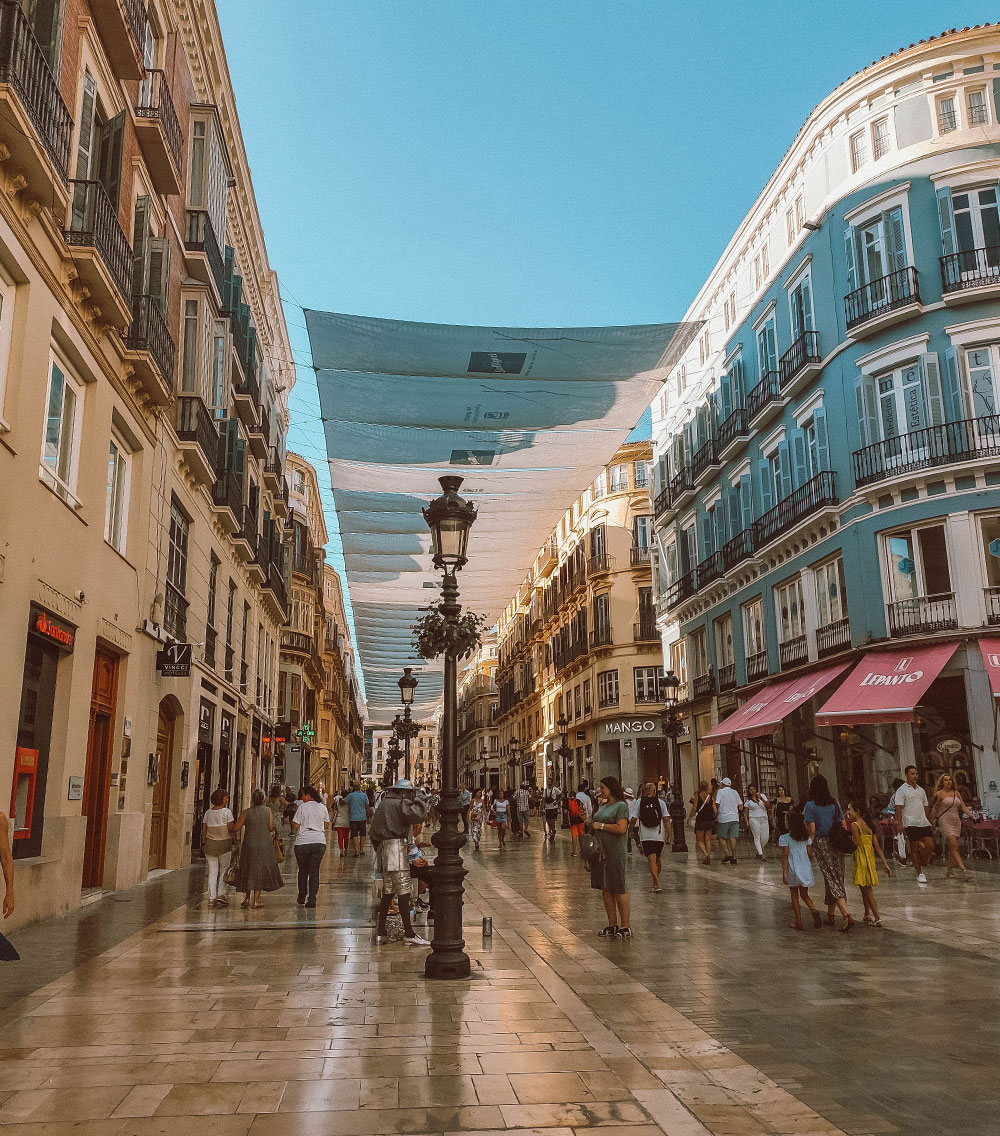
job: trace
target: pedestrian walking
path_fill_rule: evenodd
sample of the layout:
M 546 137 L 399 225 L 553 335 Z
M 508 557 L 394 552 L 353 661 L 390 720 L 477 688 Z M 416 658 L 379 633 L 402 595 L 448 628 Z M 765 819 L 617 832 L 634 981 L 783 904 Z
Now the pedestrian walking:
M 859 887 L 864 907 L 863 922 L 878 927 L 882 926 L 873 888 L 879 883 L 875 858 L 876 849 L 881 858 L 887 875 L 891 875 L 891 870 L 879 842 L 875 840 L 872 830 L 854 804 L 848 803 L 846 815 L 855 845 L 853 883 Z
M 353 847 L 355 857 L 363 856 L 367 834 L 367 824 L 372 815 L 372 807 L 367 794 L 362 791 L 359 784 L 355 782 L 346 798 L 348 809 L 351 842 Z
M 846 904 L 846 890 L 844 882 L 844 856 L 831 844 L 831 833 L 835 825 L 842 825 L 842 811 L 830 792 L 828 782 L 823 775 L 818 774 L 811 780 L 803 816 L 808 831 L 813 840 L 814 857 L 822 872 L 825 888 L 824 902 L 827 908 L 827 925 L 835 925 L 835 910 L 839 910 L 844 920 L 841 930 L 846 933 L 854 926 L 854 920 L 849 913 Z
M 810 912 L 816 929 L 822 925 L 822 918 L 809 895 L 808 889 L 815 882 L 812 867 L 813 843 L 802 815 L 796 810 L 790 810 L 787 814 L 788 825 L 787 831 L 781 834 L 778 841 L 782 858 L 782 881 L 789 888 L 794 920 L 790 926 L 797 930 L 803 930 L 800 903 L 804 903 Z
M 11 845 L 11 831 L 9 819 L 4 812 L 0 811 L 0 873 L 3 877 L 5 890 L 1 911 L 4 919 L 8 918 L 15 909 L 13 859 Z M 19 961 L 20 956 L 14 945 L 0 932 L 0 962 Z
M 703 864 L 711 864 L 712 836 L 715 828 L 717 809 L 713 795 L 706 781 L 701 781 L 696 792 L 689 802 L 691 806 L 688 819 L 694 821 L 696 841 L 703 854 Z
M 765 795 L 760 792 L 756 784 L 750 783 L 747 787 L 747 796 L 743 803 L 743 807 L 754 844 L 758 860 L 762 862 L 765 858 L 763 850 L 769 840 L 770 831 L 769 826 L 769 813 L 770 803 Z
M 372 841 L 376 851 L 376 865 L 383 882 L 383 891 L 378 907 L 376 944 L 383 945 L 389 941 L 387 921 L 392 901 L 395 896 L 404 931 L 404 940 L 411 945 L 428 946 L 429 942 L 414 931 L 411 918 L 411 874 L 409 854 L 413 843 L 413 826 L 424 821 L 429 810 L 426 795 L 415 791 L 411 781 L 402 777 L 382 795 L 372 817 L 371 830 Z
M 485 809 L 482 790 L 477 790 L 473 796 L 470 806 L 469 813 L 472 840 L 475 851 L 479 851 L 482 837 L 482 832 L 485 816 Z
M 292 831 L 295 835 L 294 852 L 298 868 L 297 879 L 298 894 L 297 903 L 308 908 L 316 908 L 321 864 L 327 850 L 327 838 L 326 833 L 330 820 L 329 812 L 320 800 L 318 791 L 308 784 L 301 789 L 302 802 L 298 808 L 292 822 Z
M 972 815 L 958 791 L 950 774 L 944 772 L 937 779 L 930 811 L 931 818 L 935 820 L 942 837 L 946 852 L 947 864 L 947 877 L 952 879 L 955 867 L 959 870 L 963 881 L 969 881 L 972 877 L 961 856 L 959 844 L 963 816 L 972 821 Z
M 253 791 L 250 807 L 242 811 L 232 828 L 233 834 L 243 829 L 243 835 L 237 862 L 235 890 L 245 893 L 241 908 L 262 908 L 261 892 L 271 892 L 283 888 L 284 882 L 279 871 L 274 837 L 275 829 L 271 811 L 265 804 L 265 793 L 259 788 Z
M 656 785 L 652 782 L 642 785 L 641 796 L 637 802 L 635 821 L 638 841 L 645 856 L 653 883 L 652 891 L 659 894 L 662 890 L 660 883 L 660 876 L 662 868 L 662 854 L 665 838 L 665 828 L 668 811 L 666 802 L 657 795 Z
M 210 807 L 204 815 L 202 823 L 202 846 L 208 868 L 209 907 L 228 906 L 224 876 L 230 862 L 233 845 L 232 835 L 235 818 L 228 806 L 229 796 L 224 788 L 216 788 L 210 796 Z
M 905 781 L 897 790 L 894 797 L 894 812 L 897 833 L 903 833 L 909 842 L 911 856 L 918 884 L 928 883 L 924 870 L 935 856 L 933 827 L 928 810 L 929 806 L 925 790 L 919 784 L 919 774 L 915 765 L 908 765 L 904 771 Z
M 631 940 L 630 917 L 630 902 L 626 886 L 626 833 L 629 822 L 629 814 L 622 785 L 617 778 L 609 777 L 600 781 L 598 807 L 588 823 L 599 841 L 602 854 L 591 861 L 591 887 L 601 890 L 608 924 L 598 935 Z
M 629 824 L 626 835 L 626 850 L 627 856 L 631 856 L 633 849 L 633 843 L 639 846 L 639 839 L 637 829 L 637 820 L 639 801 L 634 792 L 629 786 L 624 789 L 625 797 L 625 802 L 629 810 Z
M 722 863 L 737 864 L 736 851 L 739 831 L 740 813 L 743 807 L 743 801 L 738 792 L 733 788 L 730 777 L 725 777 L 715 796 L 717 814 L 717 831 L 725 853 Z
M 271 811 L 274 822 L 275 830 L 280 831 L 281 822 L 284 816 L 284 811 L 287 803 L 282 792 L 282 787 L 280 783 L 275 783 L 270 786 L 268 796 L 265 803 Z
M 504 849 L 506 845 L 506 840 L 510 803 L 507 799 L 503 789 L 497 791 L 497 796 L 492 807 L 492 818 L 496 824 L 499 848 Z
M 583 781 L 580 785 L 576 794 L 569 799 L 568 806 L 572 844 L 571 856 L 577 854 L 579 838 L 583 833 L 586 824 L 592 814 L 592 803 L 587 790 L 587 782 Z
M 468 787 L 463 785 L 459 793 L 458 802 L 462 824 L 462 832 L 468 833 L 469 829 L 470 819 L 469 813 L 472 799 L 472 795 Z
M 778 843 L 778 839 L 787 829 L 787 815 L 794 803 L 792 798 L 788 795 L 784 786 L 778 785 L 773 803 L 774 816 L 775 842 Z
M 515 795 L 516 799 L 517 813 L 520 820 L 521 829 L 524 836 L 530 836 L 531 793 L 528 785 L 525 781 L 517 791 Z
M 542 804 L 544 819 L 544 834 L 547 839 L 555 841 L 556 829 L 561 797 L 561 792 L 557 785 L 551 784 L 546 787 L 543 795 Z
M 334 797 L 331 809 L 332 823 L 337 835 L 339 855 L 342 857 L 346 856 L 350 842 L 350 808 L 347 802 L 347 789 L 341 789 Z

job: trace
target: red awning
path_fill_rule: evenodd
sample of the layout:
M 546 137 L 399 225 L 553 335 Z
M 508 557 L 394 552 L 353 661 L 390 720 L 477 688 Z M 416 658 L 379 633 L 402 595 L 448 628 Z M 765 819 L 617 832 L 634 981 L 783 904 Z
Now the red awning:
M 994 698 L 1000 700 L 1000 638 L 994 637 L 979 638 L 979 645 L 989 677 L 992 691 Z
M 850 663 L 841 663 L 766 686 L 735 712 L 702 737 L 702 742 L 719 745 L 734 741 L 771 735 L 779 729 L 784 718 L 806 701 L 818 693 L 849 667 Z
M 868 653 L 816 715 L 816 726 L 847 725 L 869 723 L 893 723 L 913 721 L 917 704 L 948 662 L 957 647 L 957 642 L 948 642 L 926 646 L 874 651 Z

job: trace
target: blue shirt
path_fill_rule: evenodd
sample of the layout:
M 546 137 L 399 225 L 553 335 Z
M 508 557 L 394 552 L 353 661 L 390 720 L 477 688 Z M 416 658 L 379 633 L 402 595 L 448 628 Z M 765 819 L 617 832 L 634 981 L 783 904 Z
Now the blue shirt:
M 812 801 L 808 801 L 802 814 L 805 823 L 815 823 L 815 837 L 828 837 L 839 812 L 839 807 L 836 802 L 823 806 L 818 805 Z
M 367 819 L 367 812 L 369 805 L 368 796 L 360 790 L 356 790 L 348 794 L 345 799 L 349 812 L 349 819 L 352 821 L 363 821 Z

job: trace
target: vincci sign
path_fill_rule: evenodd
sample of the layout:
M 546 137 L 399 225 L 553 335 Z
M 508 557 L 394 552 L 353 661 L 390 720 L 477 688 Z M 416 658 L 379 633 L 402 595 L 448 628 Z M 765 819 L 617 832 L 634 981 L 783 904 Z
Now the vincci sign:
M 629 737 L 637 736 L 656 737 L 662 736 L 659 720 L 653 718 L 625 718 L 604 723 L 604 736 L 609 738 L 622 736 Z

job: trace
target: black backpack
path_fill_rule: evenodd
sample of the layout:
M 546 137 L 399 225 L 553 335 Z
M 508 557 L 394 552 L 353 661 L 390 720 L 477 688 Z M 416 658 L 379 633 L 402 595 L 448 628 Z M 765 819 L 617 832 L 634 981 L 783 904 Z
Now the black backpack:
M 638 812 L 638 818 L 641 825 L 648 829 L 659 828 L 662 818 L 660 799 L 656 796 L 643 796 L 640 800 Z

